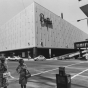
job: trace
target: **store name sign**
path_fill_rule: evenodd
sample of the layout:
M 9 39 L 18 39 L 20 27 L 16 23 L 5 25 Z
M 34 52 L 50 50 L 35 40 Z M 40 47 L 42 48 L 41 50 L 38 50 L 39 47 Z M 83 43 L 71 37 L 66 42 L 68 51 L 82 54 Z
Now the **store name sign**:
M 46 26 L 48 30 L 48 28 L 53 28 L 52 22 L 53 21 L 49 19 L 51 18 L 46 17 L 48 18 L 45 18 L 43 13 L 41 13 L 40 16 L 40 20 L 41 26 Z

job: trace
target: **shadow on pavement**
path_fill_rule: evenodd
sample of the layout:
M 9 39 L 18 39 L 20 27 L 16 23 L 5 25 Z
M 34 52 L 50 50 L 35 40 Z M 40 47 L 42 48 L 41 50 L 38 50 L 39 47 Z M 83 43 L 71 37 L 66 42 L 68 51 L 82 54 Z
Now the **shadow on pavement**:
M 87 86 L 83 86 L 79 84 L 73 84 L 72 82 L 71 86 L 72 84 L 72 88 L 88 88 Z

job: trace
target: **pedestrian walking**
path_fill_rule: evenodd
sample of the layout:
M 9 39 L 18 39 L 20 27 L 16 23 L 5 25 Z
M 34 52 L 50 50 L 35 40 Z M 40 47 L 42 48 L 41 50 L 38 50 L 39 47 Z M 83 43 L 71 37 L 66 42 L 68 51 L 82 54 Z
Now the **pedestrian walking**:
M 19 73 L 19 83 L 21 86 L 21 88 L 26 88 L 27 81 L 28 77 L 27 74 L 27 70 L 29 72 L 27 69 L 27 67 L 25 63 L 24 65 L 24 61 L 25 60 L 21 59 L 19 60 L 19 64 L 17 68 L 16 69 L 17 73 Z M 31 76 L 31 75 L 30 74 L 30 76 Z
M 7 88 L 8 84 L 8 82 L 7 77 L 4 77 L 4 73 L 8 72 L 7 71 L 7 64 L 5 62 L 5 57 L 0 57 L 0 88 L 3 87 L 3 88 Z

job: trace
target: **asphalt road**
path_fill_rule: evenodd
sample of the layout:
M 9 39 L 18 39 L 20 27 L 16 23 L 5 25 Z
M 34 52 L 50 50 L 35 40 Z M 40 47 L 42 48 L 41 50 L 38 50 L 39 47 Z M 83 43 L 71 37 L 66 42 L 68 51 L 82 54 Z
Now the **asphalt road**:
M 34 74 L 40 73 L 45 71 L 52 70 L 52 69 L 56 69 L 57 70 L 49 71 L 50 72 L 42 73 L 43 74 L 35 75 L 35 76 L 33 76 L 31 78 L 30 77 L 27 84 L 27 88 L 56 88 L 56 74 L 58 74 L 59 73 L 59 70 L 55 68 L 61 67 L 60 66 L 69 66 L 72 67 L 72 66 L 69 65 L 76 64 L 76 63 L 80 63 L 80 61 L 77 61 L 77 60 L 63 60 L 63 61 L 62 60 L 48 60 L 48 61 L 25 61 L 25 64 L 27 64 L 27 66 L 31 74 L 34 75 Z M 74 65 L 73 68 L 66 68 L 66 73 L 71 74 L 72 77 L 74 75 L 80 72 L 81 71 L 85 68 L 84 65 L 86 63 L 82 64 L 82 66 L 80 64 L 77 66 L 77 65 Z M 79 81 L 79 78 L 76 77 L 74 80 L 72 80 L 72 87 L 71 88 L 87 88 L 88 87 L 87 85 L 88 85 L 87 81 L 85 81 L 85 84 L 84 84 L 84 81 L 83 80 Z M 13 61 L 8 62 L 8 68 L 11 73 L 11 75 L 17 78 L 20 76 L 16 73 L 16 70 L 15 70 L 18 64 L 18 62 L 13 62 Z M 9 84 L 8 88 L 20 88 L 20 85 L 19 85 L 18 81 L 13 81 Z M 78 69 L 75 69 L 76 67 L 80 67 L 81 66 L 82 67 L 83 66 L 84 68 L 83 69 L 80 69 L 78 68 Z M 80 85 L 80 83 L 84 85 Z M 86 64 L 87 65 L 87 64 Z M 85 85 L 86 85 L 86 86 Z M 86 87 L 87 86 L 87 87 Z

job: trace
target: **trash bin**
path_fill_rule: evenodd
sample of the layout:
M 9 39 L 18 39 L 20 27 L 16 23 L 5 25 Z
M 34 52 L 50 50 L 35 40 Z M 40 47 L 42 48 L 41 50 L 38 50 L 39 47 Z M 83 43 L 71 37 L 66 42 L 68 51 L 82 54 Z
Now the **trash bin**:
M 59 67 L 59 75 L 62 75 L 60 76 L 65 75 L 65 67 Z
M 62 76 L 58 74 L 56 74 L 56 80 L 57 88 L 71 88 L 71 75 L 67 74 Z
M 56 80 L 57 88 L 71 88 L 71 75 L 65 73 L 65 67 L 59 67 L 59 74 L 56 74 Z

